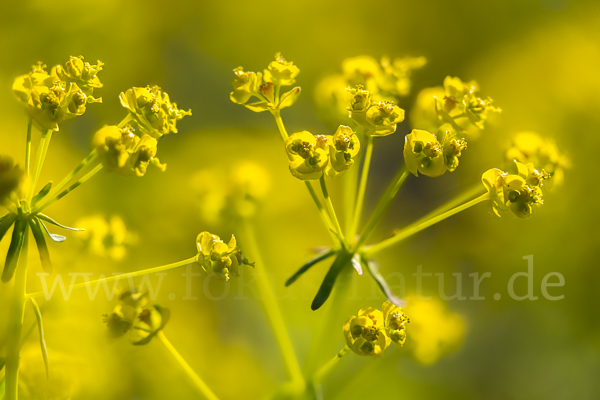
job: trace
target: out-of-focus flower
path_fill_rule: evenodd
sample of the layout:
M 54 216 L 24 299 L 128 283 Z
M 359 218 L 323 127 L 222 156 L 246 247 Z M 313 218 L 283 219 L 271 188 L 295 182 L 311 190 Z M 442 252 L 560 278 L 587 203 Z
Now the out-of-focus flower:
M 109 219 L 99 215 L 93 215 L 81 219 L 75 222 L 86 230 L 77 235 L 83 243 L 86 250 L 95 255 L 102 257 L 108 257 L 114 260 L 122 260 L 125 256 L 127 251 L 127 247 L 136 243 L 138 239 L 137 235 L 127 230 L 125 223 L 119 216 L 111 216 Z
M 464 333 L 464 327 L 463 322 L 460 317 L 452 313 L 446 308 L 445 303 L 438 299 L 424 300 L 416 298 L 411 298 L 404 309 L 412 315 L 411 322 L 411 331 L 410 340 L 405 349 L 410 352 L 417 361 L 422 364 L 433 364 L 441 357 L 457 348 L 461 343 Z
M 533 212 L 534 205 L 541 205 L 543 202 L 543 194 L 541 188 L 545 180 L 551 177 L 543 169 L 541 172 L 534 168 L 533 164 L 524 164 L 515 162 L 519 174 L 510 174 L 498 169 L 491 169 L 485 172 L 482 176 L 482 181 L 490 196 L 490 204 L 495 214 L 499 217 L 501 211 L 510 211 L 517 216 L 521 218 L 529 218 Z
M 289 168 L 292 175 L 301 180 L 315 180 L 321 177 L 329 161 L 329 150 L 328 137 L 321 135 L 315 136 L 307 131 L 302 131 L 291 135 L 285 142 L 286 151 L 290 160 Z
M 329 177 L 334 178 L 342 174 L 350 168 L 354 163 L 353 159 L 358 153 L 360 149 L 360 143 L 356 134 L 350 127 L 344 126 L 343 125 L 338 127 L 334 135 L 327 137 L 329 145 L 329 162 L 326 168 L 326 172 Z
M 137 345 L 144 345 L 150 342 L 153 337 L 165 326 L 169 319 L 170 315 L 169 310 L 156 305 L 150 306 L 148 303 L 147 293 L 135 291 L 126 290 L 119 295 L 119 303 L 114 309 L 112 313 L 103 316 L 111 337 L 120 337 L 129 332 L 132 344 Z
M 418 93 L 414 105 L 410 108 L 409 115 L 409 120 L 412 126 L 412 127 L 431 132 L 435 132 L 440 127 L 440 122 L 436 110 L 436 99 L 442 99 L 445 95 L 445 91 L 443 87 L 439 86 L 437 87 L 425 88 Z
M 412 70 L 422 68 L 427 62 L 426 58 L 421 56 L 422 57 L 408 57 L 396 58 L 392 60 L 388 57 L 382 57 L 381 64 L 383 72 L 376 81 L 380 91 L 396 96 L 406 96 L 410 93 L 411 83 L 410 77 Z
M 102 69 L 103 64 L 101 61 L 97 61 L 97 66 L 84 61 L 84 56 L 75 57 L 71 56 L 69 61 L 68 61 L 63 65 L 58 65 L 52 68 L 51 75 L 57 79 L 66 82 L 67 84 L 74 83 L 80 87 L 86 95 L 91 95 L 94 88 L 100 88 L 103 86 L 97 75 Z
M 199 263 L 207 274 L 214 275 L 226 281 L 232 276 L 237 277 L 238 273 L 239 265 L 243 264 L 245 265 L 254 266 L 254 263 L 250 263 L 247 259 L 242 258 L 242 252 L 237 246 L 236 240 L 233 234 L 228 244 L 225 244 L 218 236 L 205 231 L 199 234 L 197 238 L 198 260 Z
M 369 91 L 374 93 L 378 91 L 377 79 L 382 73 L 382 69 L 379 63 L 375 58 L 368 56 L 358 56 L 343 60 L 342 65 L 342 69 L 344 76 L 349 84 L 352 86 L 361 85 Z
M 96 132 L 93 138 L 92 143 L 106 169 L 124 176 L 134 176 L 141 177 L 145 175 L 147 170 L 148 165 L 152 164 L 162 171 L 166 171 L 166 164 L 162 164 L 156 156 L 158 143 L 156 139 L 144 133 L 141 138 L 134 134 L 134 130 L 130 125 L 120 128 L 117 126 L 112 125 L 110 126 L 105 126 Z
M 145 88 L 134 87 L 119 95 L 122 106 L 128 110 L 134 127 L 138 129 L 140 133 L 149 135 L 157 139 L 166 134 L 178 132 L 176 125 L 179 120 L 188 115 L 192 115 L 191 110 L 185 111 L 178 109 L 176 103 L 170 101 L 169 95 L 165 92 L 162 92 L 160 87 L 156 86 L 149 86 Z
M 366 307 L 359 310 L 358 316 L 353 316 L 348 319 L 344 325 L 343 332 L 347 346 L 356 354 L 362 356 L 373 356 L 380 357 L 392 341 L 386 334 L 384 330 L 384 318 L 382 312 L 372 307 Z
M 478 84 L 473 81 L 466 83 L 462 82 L 459 78 L 447 76 L 444 81 L 444 86 L 445 94 L 443 98 L 436 98 L 435 105 L 438 116 L 442 121 L 452 124 L 455 129 L 460 132 L 468 132 L 469 123 L 479 129 L 484 129 L 484 124 L 490 113 L 496 113 L 501 112 L 501 109 L 494 106 L 492 99 L 488 97 L 484 99 L 477 97 L 476 93 L 479 89 Z
M 506 153 L 506 161 L 512 165 L 515 160 L 525 164 L 531 163 L 547 172 L 553 179 L 547 183 L 553 185 L 560 185 L 564 178 L 564 170 L 570 166 L 568 158 L 560 152 L 556 144 L 553 140 L 544 138 L 533 132 L 523 132 L 515 135 L 512 139 L 512 143 Z
M 275 60 L 270 63 L 267 69 L 264 70 L 264 80 L 267 82 L 271 82 L 276 85 L 287 86 L 295 84 L 295 78 L 300 72 L 299 68 L 291 62 L 286 61 L 280 53 L 275 53 Z
M 324 120 L 329 128 L 333 129 L 341 123 L 350 123 L 349 118 L 348 105 L 353 97 L 348 88 L 349 85 L 343 75 L 331 75 L 321 80 L 315 88 L 313 99 L 316 105 L 320 118 Z
M 389 301 L 386 301 L 382 306 L 385 331 L 388 337 L 395 343 L 402 347 L 406 340 L 406 328 L 405 323 L 409 323 L 410 320 L 402 309 L 402 308 L 395 305 Z
M 255 214 L 262 200 L 268 192 L 271 184 L 269 175 L 266 169 L 250 161 L 236 163 L 230 170 L 225 172 L 220 168 L 212 168 L 199 171 L 191 177 L 191 187 L 197 194 L 203 219 L 209 222 L 215 223 L 221 220 L 226 220 L 238 218 L 248 218 Z
M 0 155 L 0 206 L 4 206 L 10 203 L 13 197 L 20 198 L 25 179 L 25 172 L 17 165 L 15 165 L 11 157 Z
M 13 84 L 13 92 L 26 106 L 26 110 L 39 129 L 46 130 L 59 130 L 59 124 L 82 114 L 86 111 L 86 104 L 102 101 L 91 96 L 91 90 L 82 90 L 75 81 L 63 81 L 45 72 L 45 65 L 38 63 L 29 74 L 16 78 Z

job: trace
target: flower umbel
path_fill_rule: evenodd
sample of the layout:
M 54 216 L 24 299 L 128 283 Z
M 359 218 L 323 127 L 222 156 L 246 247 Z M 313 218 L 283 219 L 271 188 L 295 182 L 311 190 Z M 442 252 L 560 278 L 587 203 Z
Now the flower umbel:
M 228 244 L 225 244 L 218 236 L 205 231 L 199 234 L 197 238 L 198 261 L 206 273 L 216 276 L 228 282 L 230 276 L 238 277 L 238 273 L 239 265 L 245 265 L 254 266 L 254 263 L 250 263 L 247 259 L 242 258 L 242 252 L 237 246 L 236 240 L 233 234 Z
M 289 158 L 289 168 L 292 175 L 301 180 L 315 180 L 320 178 L 328 164 L 329 160 L 329 141 L 328 137 L 321 135 L 315 136 L 307 131 L 302 131 L 291 135 L 285 142 L 285 148 Z
M 347 346 L 356 354 L 362 356 L 371 356 L 380 357 L 392 341 L 386 334 L 384 330 L 384 318 L 381 311 L 371 307 L 366 307 L 359 310 L 358 316 L 353 316 L 348 319 L 344 325 L 343 331 Z

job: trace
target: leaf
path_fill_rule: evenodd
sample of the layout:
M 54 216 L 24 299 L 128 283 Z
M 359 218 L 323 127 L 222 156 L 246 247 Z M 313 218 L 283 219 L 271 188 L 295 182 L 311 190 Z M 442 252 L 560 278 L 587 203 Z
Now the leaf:
M 49 182 L 33 197 L 31 202 L 32 206 L 34 206 L 48 194 L 52 186 L 52 182 Z
M 67 230 L 78 231 L 83 231 L 86 229 L 77 228 L 73 228 L 62 225 L 46 215 L 40 213 L 36 215 L 38 216 L 37 217 L 42 220 Z
M 279 105 L 279 109 L 283 109 L 292 106 L 297 101 L 299 97 L 301 92 L 301 88 L 300 87 L 296 87 L 291 90 L 281 95 Z
M 311 308 L 313 311 L 319 309 L 323 305 L 330 295 L 336 280 L 338 276 L 343 269 L 350 262 L 350 258 L 348 254 L 340 254 L 335 260 L 331 266 L 324 279 L 311 305 Z
M 360 261 L 360 256 L 357 254 L 355 254 L 352 258 L 351 262 L 353 267 L 357 271 L 358 275 L 362 275 L 363 273 L 362 267 Z
M 299 277 L 307 271 L 313 266 L 326 259 L 332 256 L 336 252 L 332 249 L 326 249 L 320 253 L 316 256 L 308 261 L 296 272 L 286 281 L 285 285 L 286 287 L 290 285 L 296 281 Z
M 45 366 L 47 378 L 49 377 L 49 365 L 47 349 L 44 336 L 44 332 L 43 328 L 42 317 L 40 309 L 37 303 L 34 298 L 29 298 L 33 308 L 37 322 L 38 326 L 38 331 L 39 335 L 40 345 Z
M 266 111 L 272 109 L 272 108 L 269 102 L 264 101 L 262 102 L 257 102 L 249 104 L 245 104 L 244 106 L 250 110 L 256 112 L 261 112 Z
M 8 251 L 4 268 L 2 275 L 2 281 L 7 282 L 11 280 L 17 267 L 23 245 L 27 231 L 27 221 L 24 219 L 17 219 L 13 230 L 11 242 Z
M 62 236 L 63 235 L 54 234 L 50 233 L 45 225 L 42 221 L 41 218 L 39 221 L 41 225 L 44 229 L 47 235 L 54 241 L 58 243 L 63 242 L 66 240 L 66 237 Z
M 380 289 L 388 300 L 395 305 L 401 307 L 406 305 L 407 303 L 394 294 L 388 284 L 384 277 L 380 274 L 377 267 L 374 262 L 373 262 L 363 257 L 361 259 L 364 264 L 371 275 L 377 283 Z
M 17 215 L 11 213 L 4 216 L 0 221 L 0 241 L 1 241 L 15 221 L 17 217 Z
M 29 224 L 37 246 L 42 266 L 45 272 L 52 273 L 53 269 L 48 248 L 40 225 L 41 223 L 35 216 L 29 220 Z

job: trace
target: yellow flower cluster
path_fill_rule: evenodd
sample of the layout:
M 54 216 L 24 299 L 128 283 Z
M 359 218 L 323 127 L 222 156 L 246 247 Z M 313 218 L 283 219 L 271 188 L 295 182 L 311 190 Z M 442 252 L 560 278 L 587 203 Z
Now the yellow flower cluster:
M 360 149 L 360 144 L 355 132 L 347 126 L 339 126 L 334 135 L 314 135 L 307 131 L 298 132 L 291 135 L 285 142 L 285 147 L 290 161 L 289 168 L 292 175 L 301 180 L 319 180 L 324 173 L 333 178 L 339 176 L 349 169 L 354 163 L 353 159 L 358 153 Z
M 59 130 L 59 124 L 82 114 L 86 111 L 87 104 L 95 102 L 101 102 L 101 99 L 95 99 L 92 95 L 93 89 L 103 87 L 96 74 L 103 69 L 100 60 L 96 66 L 83 61 L 83 56 L 79 57 L 72 57 L 65 64 L 54 67 L 49 74 L 46 70 L 46 66 L 41 62 L 34 66 L 31 72 L 15 79 L 12 89 L 19 100 L 25 104 L 27 112 L 37 127 L 42 130 Z
M 284 93 L 279 96 L 279 91 L 282 86 L 292 86 L 295 82 L 295 78 L 300 72 L 299 68 L 291 62 L 286 61 L 280 53 L 276 53 L 274 61 L 270 63 L 263 73 L 247 72 L 241 67 L 234 69 L 235 78 L 232 84 L 233 90 L 230 94 L 230 98 L 232 102 L 242 105 L 251 110 L 257 112 L 280 110 L 292 106 L 297 100 L 301 91 L 298 86 L 289 91 Z M 249 104 L 247 104 L 251 97 L 256 97 L 259 101 Z
M 343 331 L 347 346 L 356 354 L 362 356 L 371 356 L 380 357 L 388 346 L 393 342 L 402 347 L 406 339 L 405 323 L 411 322 L 401 308 L 396 306 L 387 300 L 382 306 L 383 312 L 377 309 L 371 307 L 367 307 L 360 309 L 357 316 L 353 316 L 348 319 L 344 325 Z
M 137 235 L 128 230 L 123 220 L 117 216 L 111 216 L 109 219 L 99 215 L 92 215 L 81 219 L 76 222 L 75 226 L 84 226 L 86 230 L 81 232 L 78 236 L 86 249 L 93 254 L 102 257 L 109 257 L 115 260 L 120 260 L 125 257 L 127 249 L 127 245 L 135 244 L 137 240 Z
M 7 156 L 0 155 L 0 206 L 7 206 L 15 196 L 19 199 L 24 183 L 25 173 L 19 166 L 14 164 L 13 159 Z
M 510 174 L 499 169 L 491 169 L 485 172 L 482 176 L 482 181 L 490 196 L 490 204 L 495 214 L 499 217 L 501 211 L 510 211 L 517 216 L 521 218 L 528 218 L 532 215 L 534 205 L 541 205 L 543 202 L 543 194 L 541 188 L 545 180 L 549 179 L 550 175 L 544 170 L 538 171 L 532 163 L 525 164 L 515 161 L 518 174 Z
M 410 172 L 417 176 L 419 172 L 430 177 L 437 177 L 442 175 L 447 171 L 453 172 L 458 166 L 460 157 L 462 153 L 467 147 L 467 142 L 456 131 L 451 124 L 444 124 L 438 130 L 436 135 L 424 130 L 419 130 L 415 129 L 405 137 L 404 156 L 405 163 Z
M 358 84 L 355 88 L 347 89 L 352 96 L 348 109 L 350 118 L 365 129 L 365 135 L 375 137 L 386 136 L 394 133 L 396 129 L 396 125 L 404 120 L 404 110 L 396 106 L 393 101 L 380 101 L 375 103 L 371 101 L 372 94 L 362 86 Z
M 122 128 L 114 125 L 109 126 L 105 126 L 96 132 L 93 138 L 92 143 L 105 167 L 108 171 L 117 173 L 124 176 L 134 176 L 141 177 L 145 175 L 148 165 L 152 164 L 162 171 L 166 171 L 166 164 L 161 164 L 159 160 L 156 156 L 158 143 L 155 138 L 147 134 L 143 134 L 141 138 L 134 133 L 134 130 L 129 124 Z
M 188 115 L 192 115 L 191 110 L 185 111 L 178 109 L 176 103 L 170 101 L 169 95 L 161 90 L 159 86 L 149 86 L 145 88 L 134 87 L 119 95 L 122 106 L 128 110 L 133 126 L 143 135 L 148 135 L 157 139 L 166 134 L 178 132 L 176 125 L 179 120 Z
M 165 326 L 169 319 L 170 315 L 169 310 L 156 305 L 149 305 L 147 293 L 127 290 L 123 292 L 119 295 L 119 303 L 114 309 L 112 313 L 103 316 L 111 337 L 120 337 L 129 332 L 132 344 L 137 345 L 144 345 L 150 342 L 153 337 Z
M 236 238 L 232 235 L 228 244 L 225 244 L 218 236 L 205 231 L 199 234 L 197 238 L 198 262 L 207 274 L 214 275 L 226 281 L 232 276 L 236 277 L 239 276 L 238 271 L 240 264 L 254 266 L 254 263 L 250 263 L 247 259 L 242 258 L 242 252 L 237 246 Z

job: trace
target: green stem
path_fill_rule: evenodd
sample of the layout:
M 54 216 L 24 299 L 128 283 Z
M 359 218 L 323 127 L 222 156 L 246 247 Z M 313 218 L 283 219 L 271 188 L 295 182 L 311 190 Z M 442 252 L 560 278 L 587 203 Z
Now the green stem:
M 304 386 L 304 379 L 296 356 L 277 301 L 267 274 L 256 240 L 254 230 L 246 219 L 243 223 L 245 244 L 248 246 L 248 252 L 255 263 L 255 275 L 259 292 L 262 296 L 260 300 L 276 339 L 284 361 L 285 367 L 289 376 L 294 383 L 299 386 Z
M 44 204 L 36 206 L 32 211 L 32 215 L 40 212 L 44 209 L 51 205 L 87 181 L 91 178 L 103 168 L 103 164 L 98 164 L 97 166 L 65 190 L 64 190 L 52 199 L 45 202 Z
M 312 185 L 309 181 L 304 181 L 305 184 L 319 212 L 321 218 L 328 231 L 334 242 L 339 242 L 338 236 L 334 232 L 335 228 L 332 222 L 323 206 L 316 193 Z
M 181 355 L 166 337 L 162 330 L 158 332 L 157 336 L 167 349 L 171 355 L 172 355 L 194 384 L 203 397 L 209 400 L 218 400 L 218 398 L 212 390 L 208 386 L 194 371 Z
M 80 164 L 71 171 L 59 184 L 52 188 L 52 189 L 45 198 L 38 206 L 42 207 L 46 201 L 54 196 L 62 189 L 86 166 L 97 159 L 98 156 L 96 150 L 93 150 L 90 154 L 83 159 Z
M 29 203 L 35 191 L 44 162 L 52 135 L 53 131 L 51 130 L 46 130 L 42 135 L 37 152 L 33 175 L 32 179 L 30 183 L 29 192 L 27 198 Z
M 28 228 L 25 233 L 24 242 L 17 267 L 14 280 L 13 295 L 9 319 L 8 328 L 6 368 L 5 378 L 6 382 L 6 389 L 5 400 L 17 400 L 18 396 L 18 378 L 20 358 L 21 342 L 21 336 L 26 298 L 27 266 L 29 232 Z
M 346 236 L 352 244 L 356 238 L 350 235 L 349 229 L 351 228 L 353 220 L 353 214 L 356 203 L 356 197 L 359 177 L 358 175 L 359 169 L 355 167 L 347 171 L 343 180 L 343 191 L 344 213 L 344 220 L 347 231 Z
M 367 145 L 364 163 L 363 164 L 362 172 L 359 186 L 356 204 L 353 220 L 349 235 L 349 240 L 353 244 L 355 235 L 358 230 L 358 226 L 361 218 L 368 177 L 370 166 L 373 150 L 373 136 L 367 136 Z
M 480 196 L 460 206 L 454 208 L 437 216 L 422 222 L 413 224 L 400 231 L 396 235 L 377 244 L 369 248 L 364 251 L 365 256 L 369 256 L 386 249 L 391 246 L 443 220 L 473 206 L 489 199 L 489 193 L 486 192 Z
M 284 141 L 285 142 L 289 137 L 289 136 L 286 130 L 282 119 L 280 113 L 280 111 L 281 110 L 277 109 L 271 112 L 274 118 L 281 136 Z
M 323 382 L 327 377 L 333 370 L 334 366 L 336 366 L 338 361 L 350 350 L 348 346 L 344 346 L 338 353 L 336 356 L 335 356 L 328 362 L 324 365 L 314 374 L 313 381 L 317 383 Z
M 368 221 L 356 245 L 355 249 L 359 250 L 366 241 L 388 208 L 391 202 L 407 177 L 410 173 L 404 163 L 396 175 L 379 202 Z
M 459 205 L 464 203 L 469 200 L 481 193 L 481 183 L 477 183 L 467 190 L 454 198 L 435 209 L 416 221 L 412 225 L 417 224 L 432 218 L 441 214 Z
M 119 128 L 122 128 L 131 121 L 133 120 L 131 113 L 128 113 L 126 117 L 124 117 L 124 118 L 118 125 Z
M 174 263 L 142 270 L 113 276 L 87 282 L 76 284 L 72 286 L 72 289 L 76 289 L 84 287 L 91 287 L 92 284 L 97 284 L 101 282 L 105 282 L 108 283 L 117 280 L 145 275 L 165 271 L 184 266 L 197 261 L 197 255 L 193 257 Z M 25 295 L 28 298 L 35 298 L 46 295 L 43 291 L 40 291 Z
M 25 167 L 27 175 L 28 179 L 30 175 L 30 169 L 31 149 L 31 145 L 32 125 L 33 121 L 30 117 L 28 124 L 27 131 L 26 145 L 25 160 Z
M 343 248 L 345 245 L 345 239 L 334 209 L 333 204 L 327 190 L 324 173 L 320 179 L 320 184 L 325 202 L 329 215 L 329 216 L 332 221 L 334 225 L 335 230 L 341 245 Z

